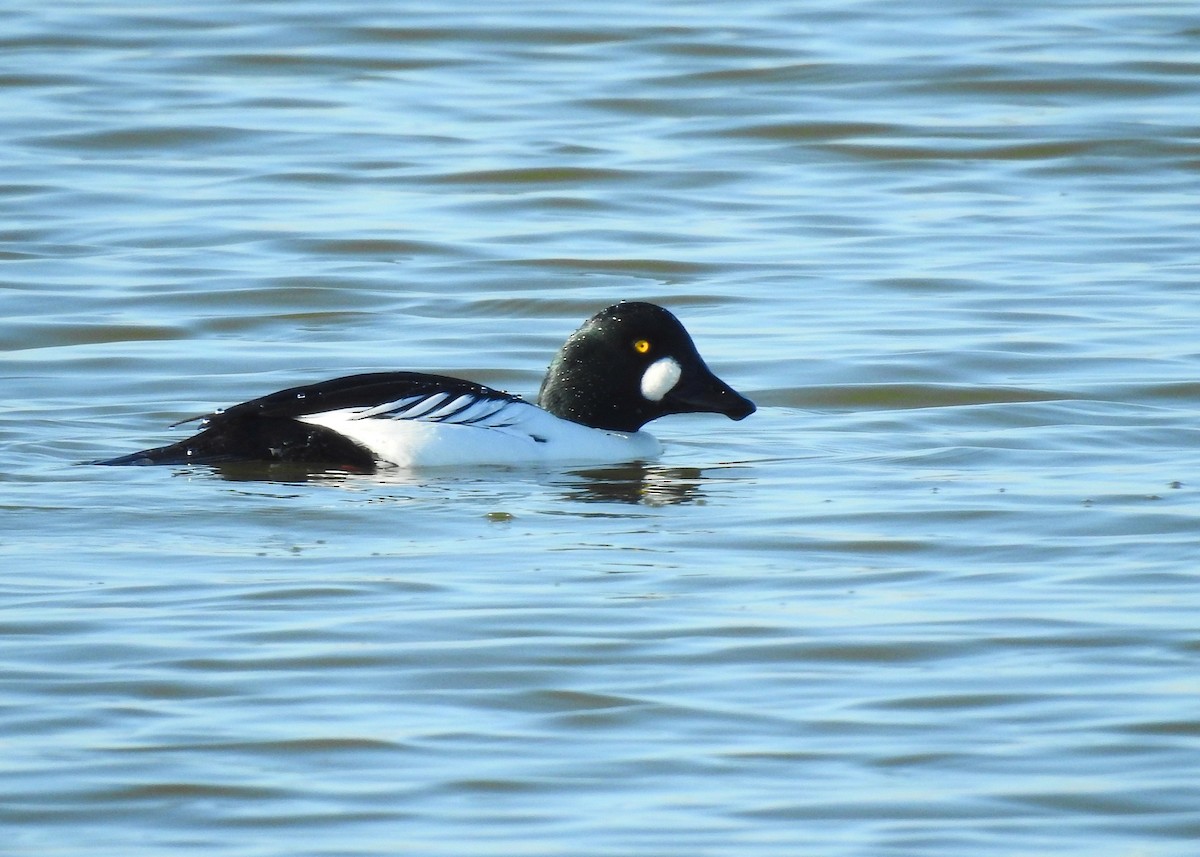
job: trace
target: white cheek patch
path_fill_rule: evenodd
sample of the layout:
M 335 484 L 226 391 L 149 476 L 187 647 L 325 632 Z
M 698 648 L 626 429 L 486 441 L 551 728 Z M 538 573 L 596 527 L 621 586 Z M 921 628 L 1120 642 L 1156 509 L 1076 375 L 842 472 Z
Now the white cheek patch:
M 656 402 L 661 401 L 680 379 L 682 372 L 680 365 L 671 357 L 663 357 L 651 364 L 643 374 L 641 382 L 641 393 L 646 399 Z

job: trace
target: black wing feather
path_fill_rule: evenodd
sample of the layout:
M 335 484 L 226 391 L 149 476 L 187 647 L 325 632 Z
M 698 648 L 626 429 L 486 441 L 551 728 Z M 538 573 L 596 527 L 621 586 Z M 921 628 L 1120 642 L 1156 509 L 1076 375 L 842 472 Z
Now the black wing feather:
M 349 408 L 370 408 L 402 399 L 446 393 L 450 398 L 464 395 L 507 402 L 523 401 L 521 397 L 476 383 L 453 377 L 414 372 L 381 372 L 354 375 L 287 389 L 236 405 L 208 418 L 210 422 L 224 417 L 252 412 L 264 416 L 295 418 L 318 413 Z

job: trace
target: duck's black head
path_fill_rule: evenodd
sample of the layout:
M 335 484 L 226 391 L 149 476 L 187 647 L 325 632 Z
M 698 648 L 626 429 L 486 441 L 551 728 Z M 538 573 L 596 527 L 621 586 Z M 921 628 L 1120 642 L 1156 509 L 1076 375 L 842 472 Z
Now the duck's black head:
M 539 393 L 538 405 L 557 416 L 595 428 L 628 432 L 637 431 L 647 422 L 669 414 L 701 412 L 720 413 L 738 421 L 755 412 L 755 405 L 723 382 L 706 366 L 684 326 L 665 308 L 646 302 L 622 302 L 606 308 L 586 321 L 565 343 L 551 363 Z

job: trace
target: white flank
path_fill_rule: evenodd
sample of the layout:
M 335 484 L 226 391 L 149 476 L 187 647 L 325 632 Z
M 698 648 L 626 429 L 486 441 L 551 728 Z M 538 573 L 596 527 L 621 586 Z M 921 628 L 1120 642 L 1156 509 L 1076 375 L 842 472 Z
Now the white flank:
M 682 370 L 678 362 L 670 357 L 663 357 L 651 364 L 644 373 L 641 382 L 641 391 L 643 396 L 650 401 L 659 402 L 675 386 L 682 374 Z
M 606 464 L 654 458 L 661 453 L 661 444 L 647 432 L 624 433 L 598 430 L 558 418 L 529 403 L 504 403 L 482 423 L 428 422 L 430 411 L 423 407 L 415 408 L 427 416 L 415 419 L 365 416 L 365 409 L 348 409 L 303 416 L 302 421 L 330 428 L 370 450 L 379 461 L 405 468 L 468 465 L 517 465 Z M 474 408 L 460 416 L 479 414 Z M 449 406 L 443 398 L 438 405 Z

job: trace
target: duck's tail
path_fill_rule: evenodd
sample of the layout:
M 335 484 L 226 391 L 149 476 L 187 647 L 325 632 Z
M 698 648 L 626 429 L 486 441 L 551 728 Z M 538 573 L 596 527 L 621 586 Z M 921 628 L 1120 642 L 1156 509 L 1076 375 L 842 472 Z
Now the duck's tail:
M 209 418 L 208 426 L 196 435 L 173 444 L 144 450 L 90 463 L 109 466 L 148 465 L 181 465 L 192 464 L 211 465 L 243 461 L 329 463 L 367 472 L 375 470 L 375 460 L 371 453 L 331 429 L 286 418 L 240 415 L 231 419 L 222 415 Z

